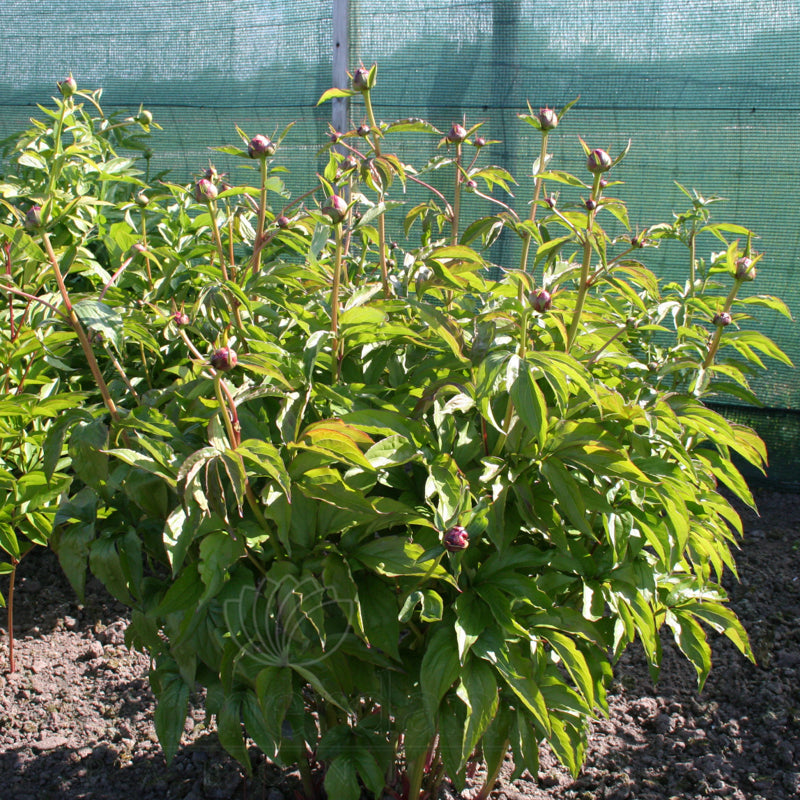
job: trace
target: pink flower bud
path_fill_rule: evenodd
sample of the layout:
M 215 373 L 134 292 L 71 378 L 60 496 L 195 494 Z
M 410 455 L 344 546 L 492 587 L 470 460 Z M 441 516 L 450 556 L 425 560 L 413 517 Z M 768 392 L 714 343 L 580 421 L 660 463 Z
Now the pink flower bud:
M 744 281 L 751 281 L 755 279 L 756 275 L 756 270 L 753 259 L 743 256 L 736 260 L 736 269 L 735 276 L 737 280 Z
M 284 215 L 280 215 L 276 220 L 276 224 L 279 229 L 285 229 L 289 227 L 290 221 L 288 217 Z
M 601 149 L 593 149 L 587 158 L 587 169 L 594 174 L 606 172 L 611 168 L 613 161 L 610 155 L 605 151 Z
M 457 123 L 454 123 L 446 137 L 449 142 L 457 144 L 463 142 L 467 136 L 467 131 L 463 126 Z
M 195 184 L 194 198 L 200 203 L 214 200 L 218 196 L 218 191 L 215 185 L 207 178 L 202 178 Z
M 273 156 L 276 150 L 276 145 L 267 137 L 259 134 L 251 139 L 248 145 L 248 154 L 252 159 Z
M 486 141 L 484 137 L 479 136 L 475 138 L 474 142 L 474 146 L 477 148 L 481 148 L 485 146 L 486 145 Z
M 529 293 L 529 298 L 532 308 L 538 313 L 542 314 L 549 310 L 552 306 L 552 296 L 546 289 L 539 289 Z
M 443 545 L 448 552 L 457 552 L 465 550 L 469 544 L 469 535 L 465 528 L 461 526 L 454 526 L 443 536 Z
M 188 315 L 183 311 L 179 311 L 174 313 L 172 317 L 173 322 L 179 327 L 183 327 L 190 324 L 190 319 Z
M 213 368 L 224 372 L 229 371 L 235 367 L 238 361 L 237 356 L 234 350 L 226 346 L 215 351 L 210 359 L 210 363 Z
M 77 84 L 73 76 L 70 73 L 69 77 L 64 80 L 57 83 L 58 89 L 64 98 L 68 98 L 75 94 L 77 90 Z
M 713 318 L 713 324 L 719 327 L 725 327 L 731 324 L 732 320 L 730 313 L 722 311 L 715 314 Z
M 544 108 L 540 108 L 538 113 L 535 116 L 539 122 L 543 131 L 548 131 L 557 127 L 559 120 L 558 116 L 555 110 L 546 107 Z
M 370 126 L 366 124 L 360 124 L 357 129 L 357 134 L 362 137 L 366 137 L 370 134 L 371 130 Z
M 25 217 L 24 224 L 25 229 L 29 232 L 36 232 L 41 226 L 41 206 L 35 205 L 28 210 Z
M 357 68 L 353 73 L 352 84 L 353 89 L 363 92 L 371 88 L 369 84 L 369 71 L 362 66 Z
M 334 194 L 329 200 L 329 204 L 323 207 L 323 211 L 331 220 L 335 224 L 340 223 L 345 217 L 347 210 L 347 204 L 344 198 Z

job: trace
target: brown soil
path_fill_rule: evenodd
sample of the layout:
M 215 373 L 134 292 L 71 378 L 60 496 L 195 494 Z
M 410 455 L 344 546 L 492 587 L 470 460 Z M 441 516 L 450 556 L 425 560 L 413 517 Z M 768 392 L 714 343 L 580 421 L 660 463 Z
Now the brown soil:
M 575 781 L 543 749 L 540 775 L 498 784 L 492 796 L 498 800 L 679 800 L 716 797 L 737 800 L 787 800 L 800 797 L 800 496 L 764 491 L 757 494 L 761 518 L 745 513 L 746 536 L 738 560 L 741 582 L 729 581 L 732 605 L 749 631 L 758 663 L 750 664 L 723 638 L 714 641 L 714 666 L 702 695 L 696 693 L 694 669 L 666 643 L 661 681 L 653 688 L 641 655 L 632 649 L 618 665 L 609 719 L 594 723 L 586 765 Z M 0 796 L 5 800 L 113 798 L 144 800 L 183 798 L 287 800 L 296 796 L 296 781 L 258 760 L 254 778 L 245 782 L 240 768 L 220 748 L 202 710 L 202 697 L 195 697 L 182 749 L 167 768 L 152 725 L 153 699 L 147 682 L 148 658 L 124 647 L 125 609 L 91 582 L 84 605 L 78 605 L 52 554 L 44 551 L 25 558 L 18 572 L 15 627 L 17 671 L 9 674 L 7 631 L 0 625 Z M 9 578 L 4 577 L 0 587 L 5 595 Z

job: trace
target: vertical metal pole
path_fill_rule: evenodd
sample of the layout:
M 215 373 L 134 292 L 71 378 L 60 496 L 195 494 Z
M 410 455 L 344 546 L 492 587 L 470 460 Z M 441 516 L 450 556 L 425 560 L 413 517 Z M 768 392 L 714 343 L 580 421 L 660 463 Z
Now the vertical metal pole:
M 349 0 L 332 0 L 333 12 L 333 42 L 332 69 L 333 87 L 348 89 L 349 43 Z M 332 123 L 335 130 L 343 132 L 347 131 L 349 127 L 347 98 L 335 98 L 332 103 Z

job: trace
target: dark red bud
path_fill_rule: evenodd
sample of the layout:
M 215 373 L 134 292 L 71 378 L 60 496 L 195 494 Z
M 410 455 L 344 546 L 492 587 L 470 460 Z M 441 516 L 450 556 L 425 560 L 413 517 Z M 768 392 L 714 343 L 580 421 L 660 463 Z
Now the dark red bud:
M 183 327 L 190 324 L 190 317 L 184 312 L 180 311 L 174 313 L 172 317 L 173 322 L 179 327 Z M 213 363 L 213 356 L 212 361 Z
M 204 171 L 203 176 L 206 179 L 214 183 L 218 182 L 220 175 L 217 171 L 213 165 L 209 165 L 209 167 Z
M 529 298 L 533 309 L 538 313 L 544 313 L 552 307 L 552 296 L 546 289 L 539 289 L 530 293 Z
M 337 195 L 333 195 L 329 200 L 329 204 L 324 207 L 323 211 L 331 220 L 335 224 L 340 223 L 345 217 L 347 210 L 347 202 L 341 197 Z
M 443 540 L 443 544 L 446 550 L 450 552 L 457 552 L 465 550 L 469 544 L 469 535 L 465 528 L 459 526 L 455 526 L 445 533 Z
M 599 188 L 604 189 L 608 186 L 609 182 L 609 181 L 603 178 L 599 182 Z
M 637 234 L 630 239 L 632 247 L 639 249 L 643 248 L 645 246 L 646 242 L 645 236 Z
M 366 137 L 370 134 L 371 130 L 370 126 L 366 124 L 360 124 L 357 129 L 357 134 L 362 137 Z
M 474 142 L 474 146 L 477 148 L 481 148 L 485 146 L 486 142 L 485 138 L 479 136 L 475 138 Z
M 260 158 L 274 155 L 277 146 L 267 137 L 259 134 L 252 138 L 248 145 L 248 153 L 251 159 Z
M 590 198 L 585 201 L 584 205 L 585 205 L 586 209 L 591 211 L 597 209 L 598 203 L 594 199 Z
M 732 320 L 730 313 L 722 311 L 715 314 L 713 318 L 713 324 L 719 327 L 723 327 L 727 326 L 731 324 Z
M 452 126 L 450 131 L 447 135 L 447 140 L 452 143 L 461 143 L 467 138 L 467 131 L 463 126 L 455 122 Z
M 41 226 L 41 206 L 35 205 L 28 210 L 25 217 L 24 224 L 25 229 L 29 232 L 37 231 Z
M 330 133 L 329 138 L 332 143 L 338 143 L 343 135 L 338 131 L 334 131 Z
M 548 131 L 553 129 L 558 126 L 559 119 L 556 111 L 546 107 L 544 108 L 540 108 L 538 113 L 535 115 L 540 124 L 543 131 Z
M 545 198 L 545 201 L 548 206 L 552 209 L 556 207 L 557 200 L 555 195 L 549 195 L 549 196 Z
M 393 241 L 391 241 L 388 246 L 389 246 L 390 251 L 392 251 L 396 250 L 398 246 L 397 242 Z
M 289 227 L 290 221 L 288 217 L 284 215 L 280 215 L 276 220 L 277 227 L 281 229 L 285 229 Z
M 228 347 L 224 347 L 215 351 L 210 359 L 210 363 L 213 368 L 222 371 L 229 371 L 237 365 L 238 359 L 235 351 Z
M 363 67 L 359 67 L 353 72 L 352 85 L 353 89 L 364 92 L 370 88 L 369 84 L 369 71 Z
M 346 170 L 355 169 L 358 165 L 358 159 L 353 154 L 349 154 L 344 160 L 343 165 Z
M 195 184 L 194 198 L 200 203 L 214 200 L 218 196 L 218 191 L 215 185 L 207 178 L 202 178 Z
M 74 95 L 77 90 L 77 84 L 73 76 L 70 74 L 68 78 L 57 83 L 58 88 L 63 97 L 68 98 Z
M 466 182 L 467 189 L 473 190 L 477 189 L 478 184 L 475 180 L 471 179 Z
M 587 169 L 594 174 L 602 173 L 609 170 L 613 162 L 611 156 L 605 151 L 601 149 L 596 149 L 591 151 L 587 159 Z

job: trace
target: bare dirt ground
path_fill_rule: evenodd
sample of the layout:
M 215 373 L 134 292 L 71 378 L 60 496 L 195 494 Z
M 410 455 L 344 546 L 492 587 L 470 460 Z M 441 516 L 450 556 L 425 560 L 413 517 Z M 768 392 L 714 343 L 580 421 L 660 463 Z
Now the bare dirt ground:
M 696 693 L 694 669 L 665 643 L 664 666 L 659 684 L 653 688 L 641 655 L 632 649 L 617 666 L 610 719 L 595 722 L 583 773 L 574 781 L 544 749 L 540 773 L 512 783 L 500 780 L 492 796 L 498 800 L 688 800 L 711 797 L 735 800 L 786 800 L 800 798 L 800 495 L 761 491 L 756 494 L 762 517 L 744 513 L 746 535 L 738 560 L 741 582 L 728 581 L 733 607 L 749 631 L 758 663 L 750 664 L 725 640 L 714 640 L 714 667 L 701 696 Z M 26 558 L 18 571 L 15 627 L 17 671 L 9 673 L 4 611 L 0 631 L 0 794 L 2 800 L 76 800 L 87 798 L 218 800 L 295 800 L 297 783 L 257 758 L 253 779 L 245 780 L 239 766 L 219 748 L 213 730 L 205 722 L 201 696 L 195 698 L 181 751 L 167 768 L 153 729 L 153 699 L 147 681 L 148 659 L 125 648 L 126 610 L 91 582 L 84 605 L 78 605 L 52 554 L 44 551 Z M 0 589 L 5 595 L 9 578 L 4 577 Z

